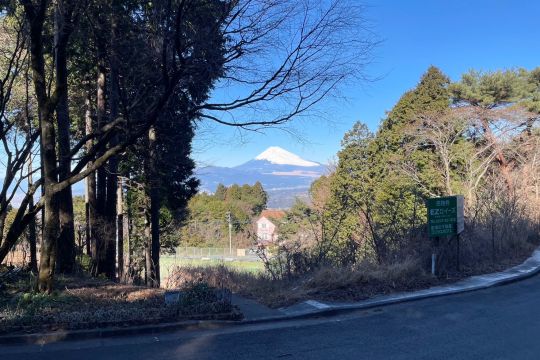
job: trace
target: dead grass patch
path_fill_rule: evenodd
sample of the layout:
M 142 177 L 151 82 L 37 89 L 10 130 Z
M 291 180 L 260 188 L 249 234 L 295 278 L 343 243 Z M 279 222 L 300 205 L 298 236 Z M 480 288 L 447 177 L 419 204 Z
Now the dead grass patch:
M 237 293 L 249 297 L 274 308 L 290 305 L 303 300 L 312 299 L 335 301 L 350 301 L 363 299 L 380 294 L 424 288 L 441 282 L 424 272 L 418 263 L 412 260 L 408 260 L 400 263 L 384 266 L 372 264 L 366 262 L 350 268 L 322 267 L 315 271 L 290 279 L 274 280 L 265 274 L 244 273 L 223 266 L 207 267 L 179 267 L 172 271 L 168 283 L 169 288 L 180 287 L 184 284 L 195 281 L 206 282 L 212 286 L 228 288 Z
M 519 264 L 525 260 L 532 253 L 532 247 L 524 251 L 517 252 L 513 255 L 493 263 L 488 261 L 477 263 L 475 267 L 463 266 L 460 272 L 446 273 L 444 277 L 434 277 L 425 271 L 425 265 L 414 259 L 407 259 L 398 263 L 380 265 L 368 262 L 363 262 L 351 267 L 321 267 L 314 271 L 288 279 L 273 280 L 267 273 L 252 273 L 239 271 L 222 265 L 203 267 L 197 266 L 177 267 L 172 270 L 166 286 L 172 288 L 182 287 L 187 283 L 204 282 L 218 288 L 227 288 L 238 294 L 251 298 L 273 308 L 288 306 L 309 299 L 338 302 L 343 301 L 357 301 L 385 294 L 423 289 L 442 284 L 454 282 L 469 276 L 500 271 Z
M 165 289 L 158 289 L 118 284 L 105 280 L 77 277 L 59 277 L 57 289 L 50 295 L 31 292 L 31 275 L 22 272 L 17 279 L 12 279 L 0 293 L 0 333 L 22 333 L 55 330 L 67 330 L 117 326 L 127 326 L 169 322 L 192 319 L 235 319 L 239 317 L 238 311 L 233 308 L 210 306 L 185 309 L 174 305 L 166 305 L 164 297 Z

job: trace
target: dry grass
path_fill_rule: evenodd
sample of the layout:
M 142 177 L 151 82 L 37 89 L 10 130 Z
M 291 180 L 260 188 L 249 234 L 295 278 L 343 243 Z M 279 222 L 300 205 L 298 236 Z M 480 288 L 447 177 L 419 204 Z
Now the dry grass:
M 228 288 L 234 292 L 253 299 L 274 308 L 286 306 L 309 299 L 332 301 L 356 301 L 384 294 L 422 289 L 440 284 L 454 282 L 469 276 L 500 271 L 521 263 L 536 249 L 536 244 L 520 242 L 492 261 L 489 255 L 476 251 L 477 261 L 463 263 L 459 272 L 455 270 L 455 259 L 446 254 L 446 268 L 454 270 L 444 272 L 444 276 L 434 277 L 426 271 L 426 264 L 410 258 L 393 264 L 380 265 L 367 262 L 363 262 L 353 267 L 322 267 L 314 271 L 288 279 L 274 280 L 266 272 L 254 273 L 244 272 L 220 265 L 216 266 L 205 266 L 177 267 L 172 270 L 166 286 L 171 288 L 182 287 L 185 283 L 205 282 L 215 287 Z M 462 252 L 467 253 L 470 249 L 465 248 Z
M 275 280 L 264 274 L 257 274 L 243 273 L 223 266 L 207 267 L 178 267 L 173 271 L 168 283 L 168 287 L 176 287 L 194 281 L 201 281 L 206 282 L 213 286 L 229 288 L 234 292 L 254 299 L 271 307 L 278 307 L 290 305 L 306 299 L 314 299 L 336 301 L 348 301 L 364 299 L 380 294 L 424 288 L 440 282 L 424 272 L 417 262 L 410 260 L 399 263 L 388 266 L 381 266 L 368 263 L 363 263 L 353 268 L 323 267 L 311 273 L 300 276 L 293 279 Z
M 4 260 L 3 264 L 13 266 L 22 267 L 28 264 L 29 258 L 29 252 L 30 251 L 26 250 L 23 246 L 17 245 L 14 250 L 10 251 Z
M 157 289 L 119 284 L 104 280 L 79 277 L 59 278 L 56 291 L 49 295 L 30 292 L 32 280 L 28 273 L 21 273 L 17 279 L 13 279 L 0 293 L 0 333 L 31 332 L 49 330 L 94 328 L 99 327 L 137 325 L 168 322 L 191 319 L 225 319 L 238 318 L 239 314 L 235 309 L 229 308 L 227 312 L 187 312 L 179 306 L 166 306 L 164 298 L 165 289 Z

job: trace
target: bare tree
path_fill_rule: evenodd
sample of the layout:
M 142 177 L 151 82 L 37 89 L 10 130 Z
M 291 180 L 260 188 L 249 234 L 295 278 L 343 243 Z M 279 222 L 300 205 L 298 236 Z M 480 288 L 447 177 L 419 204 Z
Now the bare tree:
M 442 175 L 444 192 L 447 196 L 454 193 L 452 183 L 453 178 L 451 169 L 456 160 L 462 155 L 456 151 L 455 146 L 464 137 L 466 132 L 470 125 L 467 118 L 450 110 L 448 113 L 430 114 L 421 115 L 411 128 L 409 132 L 413 140 L 408 146 L 409 153 L 419 148 L 433 148 L 438 158 L 436 166 Z M 414 175 L 415 171 L 414 166 L 409 164 L 402 169 L 418 182 L 419 178 Z
M 418 149 L 433 149 L 437 159 L 435 166 L 442 176 L 443 182 L 442 187 L 444 195 L 450 195 L 454 193 L 456 184 L 464 188 L 469 202 L 474 202 L 474 195 L 486 173 L 501 152 L 507 153 L 503 158 L 507 159 L 510 146 L 509 140 L 511 136 L 526 128 L 526 123 L 521 121 L 524 117 L 528 117 L 528 113 L 520 109 L 503 109 L 493 110 L 490 116 L 505 119 L 493 124 L 489 134 L 485 133 L 483 119 L 486 115 L 478 114 L 477 108 L 471 107 L 449 109 L 441 113 L 419 115 L 415 122 L 411 124 L 408 130 L 408 134 L 413 140 L 406 145 L 408 154 Z M 427 189 L 426 185 L 420 177 L 414 163 L 409 161 L 401 165 L 402 171 L 420 186 Z M 505 179 L 509 180 L 510 174 L 505 174 Z M 433 196 L 442 195 L 429 193 Z M 508 159 L 506 164 L 510 166 Z
M 32 125 L 33 119 L 36 113 L 33 107 L 34 101 L 28 91 L 29 80 L 27 56 L 26 48 L 28 44 L 25 34 L 24 20 L 14 17 L 12 20 L 15 25 L 7 26 L 6 16 L 2 16 L 0 26 L 0 66 L 1 70 L 0 83 L 0 137 L 2 144 L 0 151 L 3 160 L 0 165 L 2 182 L 0 189 L 0 262 L 4 259 L 7 253 L 15 243 L 8 241 L 3 241 L 6 225 L 5 221 L 8 211 L 21 201 L 20 197 L 27 198 L 24 194 L 26 182 L 39 168 L 26 167 L 26 163 L 33 163 L 36 152 L 35 146 L 39 133 Z
M 308 0 L 288 1 L 241 0 L 221 3 L 221 13 L 202 29 L 187 36 L 186 23 L 199 4 L 193 0 L 155 4 L 164 7 L 145 15 L 152 21 L 160 21 L 147 35 L 155 51 L 144 68 L 145 82 L 139 88 L 123 95 L 122 112 L 116 119 L 98 127 L 70 147 L 69 158 L 73 164 L 70 173 L 59 179 L 58 158 L 55 147 L 56 139 L 53 114 L 66 89 L 62 81 L 53 81 L 50 92 L 47 79 L 51 79 L 45 68 L 44 24 L 48 21 L 49 0 L 21 0 L 29 29 L 32 76 L 41 118 L 40 127 L 41 156 L 44 176 L 27 192 L 31 197 L 42 182 L 45 192 L 33 209 L 28 210 L 24 200 L 6 239 L 8 246 L 13 243 L 39 209 L 44 208 L 44 227 L 40 266 L 39 290 L 51 291 L 56 257 L 56 243 L 59 233 L 59 205 L 55 195 L 105 165 L 107 161 L 147 134 L 171 96 L 184 93 L 195 73 L 204 74 L 209 67 L 218 66 L 222 68 L 218 90 L 233 87 L 243 93 L 219 102 L 191 99 L 185 111 L 194 118 L 210 119 L 220 124 L 250 129 L 283 124 L 295 117 L 310 114 L 324 98 L 338 94 L 339 85 L 349 79 L 365 79 L 364 68 L 369 62 L 370 51 L 376 43 L 362 20 L 363 8 L 345 0 L 335 0 L 322 3 Z M 210 63 L 198 49 L 210 50 L 221 49 L 223 56 L 215 63 Z M 78 3 L 65 0 L 62 5 L 74 10 Z M 93 143 L 83 155 L 77 155 L 92 139 Z M 64 36 L 57 40 L 68 42 L 70 37 Z M 110 142 L 117 135 L 119 142 Z M 70 12 L 63 12 L 60 16 L 67 16 Z M 157 14 L 160 18 L 150 19 Z
M 378 44 L 363 16 L 364 7 L 349 1 L 335 0 L 324 2 L 305 0 L 288 1 L 284 0 L 265 1 L 253 0 L 238 1 L 226 20 L 223 34 L 231 39 L 227 45 L 224 76 L 218 85 L 218 92 L 225 100 L 221 102 L 207 102 L 196 107 L 194 111 L 203 111 L 200 116 L 225 125 L 249 129 L 281 125 L 295 117 L 308 115 L 316 110 L 316 105 L 329 96 L 338 96 L 340 87 L 346 80 L 368 80 L 364 69 L 370 62 L 373 48 Z M 228 96 L 219 90 L 230 88 L 239 90 Z

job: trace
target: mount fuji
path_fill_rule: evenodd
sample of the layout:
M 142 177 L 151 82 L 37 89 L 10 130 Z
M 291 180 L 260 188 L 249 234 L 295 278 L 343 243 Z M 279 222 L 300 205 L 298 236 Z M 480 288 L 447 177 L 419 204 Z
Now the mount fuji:
M 248 184 L 252 185 L 259 180 L 269 195 L 268 208 L 289 208 L 294 202 L 296 197 L 307 199 L 310 184 L 327 171 L 326 167 L 319 163 L 303 159 L 299 156 L 277 146 L 271 146 L 252 160 L 234 167 L 220 167 L 212 166 L 197 169 L 196 174 L 201 181 L 200 190 L 213 193 L 219 183 L 229 186 L 233 184 Z

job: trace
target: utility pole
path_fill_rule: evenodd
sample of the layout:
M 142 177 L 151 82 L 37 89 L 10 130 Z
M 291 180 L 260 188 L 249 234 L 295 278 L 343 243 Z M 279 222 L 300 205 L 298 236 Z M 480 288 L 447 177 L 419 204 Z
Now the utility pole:
M 232 222 L 231 213 L 229 210 L 227 213 L 228 226 L 229 230 L 229 254 L 232 255 Z

